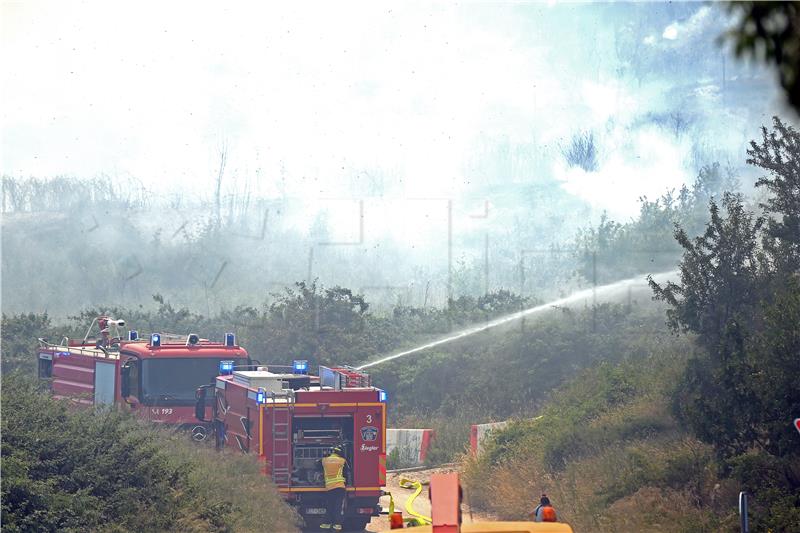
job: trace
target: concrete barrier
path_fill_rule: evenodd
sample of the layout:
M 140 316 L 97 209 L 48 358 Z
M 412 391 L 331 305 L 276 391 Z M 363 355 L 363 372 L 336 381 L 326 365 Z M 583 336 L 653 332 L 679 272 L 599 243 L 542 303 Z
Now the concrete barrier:
M 397 449 L 399 463 L 405 466 L 416 466 L 424 464 L 433 434 L 433 429 L 387 429 L 387 435 L 386 450 L 387 456 L 392 454 L 393 450 Z
M 495 423 L 473 424 L 471 426 L 470 439 L 470 448 L 472 453 L 477 455 L 482 452 L 484 444 L 486 440 L 494 430 L 500 429 L 508 425 L 510 421 L 504 421 Z

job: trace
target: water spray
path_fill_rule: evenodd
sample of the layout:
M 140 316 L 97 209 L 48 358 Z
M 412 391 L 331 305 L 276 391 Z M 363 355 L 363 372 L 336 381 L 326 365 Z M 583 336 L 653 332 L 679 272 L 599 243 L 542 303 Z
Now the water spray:
M 480 325 L 471 327 L 411 349 L 381 358 L 355 368 L 361 370 L 402 357 L 455 341 L 520 319 L 525 317 L 543 312 L 552 308 L 567 305 L 589 298 L 594 298 L 603 293 L 607 294 L 638 285 L 643 283 L 641 275 L 609 284 L 581 290 L 565 297 L 501 317 Z M 667 278 L 672 277 L 678 272 L 674 270 L 653 275 L 652 278 Z

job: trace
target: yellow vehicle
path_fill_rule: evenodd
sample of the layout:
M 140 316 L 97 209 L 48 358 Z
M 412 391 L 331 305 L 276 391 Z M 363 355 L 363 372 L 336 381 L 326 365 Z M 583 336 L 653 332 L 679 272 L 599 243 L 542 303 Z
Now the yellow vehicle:
M 456 531 L 460 533 L 573 533 L 572 528 L 568 524 L 562 523 L 541 523 L 521 521 L 491 521 L 493 522 L 473 523 L 467 523 L 460 525 L 459 529 L 448 531 Z M 413 528 L 413 533 L 438 533 L 439 530 L 431 526 L 421 526 Z
M 497 521 L 466 523 L 462 524 L 462 515 L 461 508 L 462 492 L 457 473 L 431 475 L 429 492 L 432 512 L 430 518 L 415 512 L 410 507 L 411 502 L 421 491 L 421 483 L 409 481 L 409 487 L 416 489 L 405 509 L 414 517 L 409 521 L 414 533 L 573 533 L 572 527 L 565 523 L 555 522 Z M 404 521 L 401 513 L 394 511 L 393 500 L 390 509 L 390 521 L 392 529 L 404 528 Z

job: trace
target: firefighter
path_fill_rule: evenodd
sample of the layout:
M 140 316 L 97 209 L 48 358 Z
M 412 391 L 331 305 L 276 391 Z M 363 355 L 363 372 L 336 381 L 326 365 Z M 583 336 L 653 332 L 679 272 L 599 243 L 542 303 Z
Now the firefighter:
M 539 504 L 530 515 L 531 519 L 536 522 L 557 522 L 557 516 L 555 510 L 546 494 L 542 494 Z
M 325 487 L 326 491 L 325 495 L 326 505 L 326 522 L 320 525 L 320 529 L 332 529 L 336 531 L 341 531 L 344 511 L 343 508 L 346 492 L 346 470 L 348 466 L 347 462 L 344 458 L 341 446 L 335 446 L 325 458 L 321 459 L 321 463 L 323 471 Z

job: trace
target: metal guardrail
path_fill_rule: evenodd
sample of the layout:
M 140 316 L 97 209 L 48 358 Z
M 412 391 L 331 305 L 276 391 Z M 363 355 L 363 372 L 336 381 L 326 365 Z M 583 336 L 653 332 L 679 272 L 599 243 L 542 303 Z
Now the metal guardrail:
M 396 473 L 411 472 L 441 468 L 456 467 L 460 463 L 445 463 L 441 464 L 429 466 L 421 465 L 423 466 L 418 466 L 387 470 L 387 473 Z
M 49 342 L 42 338 L 37 338 L 40 348 L 56 350 L 73 354 L 84 355 L 96 357 L 102 354 L 102 357 L 108 358 L 119 353 L 115 350 L 111 350 L 101 347 L 90 348 L 73 346 L 69 346 L 67 337 L 63 337 L 62 342 L 65 340 L 68 342 L 61 344 L 56 344 Z

